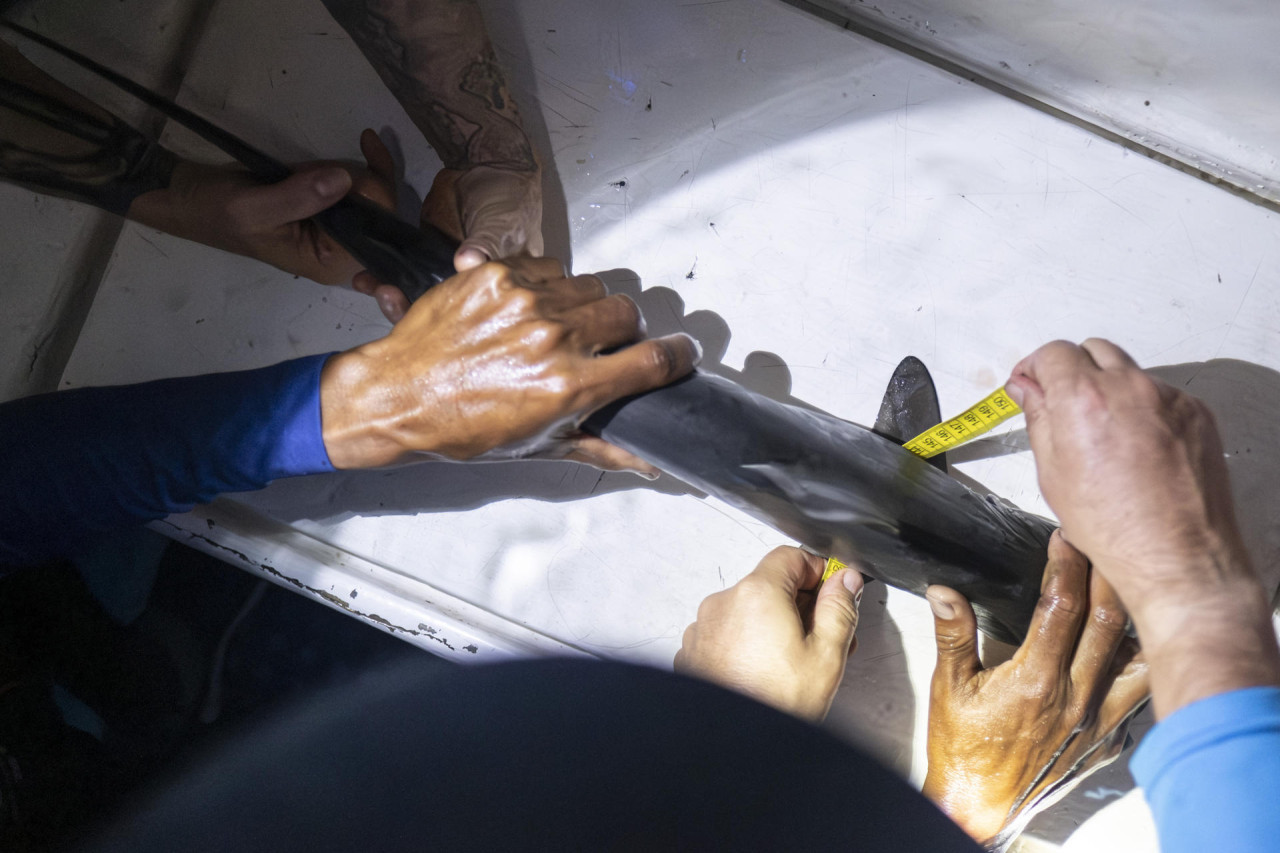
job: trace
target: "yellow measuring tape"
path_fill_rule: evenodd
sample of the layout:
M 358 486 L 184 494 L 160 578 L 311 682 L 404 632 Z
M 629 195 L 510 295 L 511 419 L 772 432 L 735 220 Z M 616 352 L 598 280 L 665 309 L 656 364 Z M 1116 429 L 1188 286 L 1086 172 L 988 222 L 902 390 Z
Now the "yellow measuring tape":
M 1022 411 L 1002 387 L 991 394 L 955 418 L 944 422 L 920 434 L 903 445 L 908 450 L 924 458 L 929 458 L 966 442 L 973 438 L 986 432 Z
M 842 569 L 847 568 L 847 565 L 834 557 L 828 557 L 824 571 L 821 580 L 824 582 Z
M 944 422 L 922 433 L 904 444 L 904 448 L 923 458 L 930 458 L 962 444 L 988 431 L 1022 411 L 1003 388 L 998 389 L 953 419 Z M 823 582 L 848 565 L 835 558 L 829 556 L 822 578 Z

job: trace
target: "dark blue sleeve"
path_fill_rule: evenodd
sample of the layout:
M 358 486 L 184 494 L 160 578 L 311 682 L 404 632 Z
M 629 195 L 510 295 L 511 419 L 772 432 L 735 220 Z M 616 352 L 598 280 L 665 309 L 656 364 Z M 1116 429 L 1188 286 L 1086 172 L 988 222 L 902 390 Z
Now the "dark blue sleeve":
M 1153 812 L 1162 853 L 1202 853 L 1209 850 L 1242 853 L 1276 850 L 1280 842 L 1280 707 L 1280 688 L 1262 687 L 1239 690 L 1206 698 L 1180 709 L 1158 724 L 1145 738 L 1131 762 L 1131 769 Z
M 21 566 L 68 553 L 86 536 L 183 512 L 222 493 L 260 489 L 276 478 L 332 471 L 321 435 L 319 375 L 328 354 L 299 359 L 256 370 L 164 380 L 136 385 L 72 390 L 30 397 L 0 405 L 0 565 Z

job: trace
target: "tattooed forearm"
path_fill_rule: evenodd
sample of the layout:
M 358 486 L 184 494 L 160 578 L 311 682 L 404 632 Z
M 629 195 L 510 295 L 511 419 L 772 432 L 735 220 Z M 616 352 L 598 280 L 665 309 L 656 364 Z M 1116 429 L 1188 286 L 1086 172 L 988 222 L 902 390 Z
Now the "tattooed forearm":
M 347 31 L 449 169 L 463 169 L 481 165 L 520 171 L 534 171 L 538 167 L 474 0 L 322 0 L 333 16 Z
M 138 195 L 168 186 L 176 160 L 175 156 L 128 125 L 42 73 L 12 47 L 0 41 L 0 178 L 40 191 L 84 201 L 123 216 Z

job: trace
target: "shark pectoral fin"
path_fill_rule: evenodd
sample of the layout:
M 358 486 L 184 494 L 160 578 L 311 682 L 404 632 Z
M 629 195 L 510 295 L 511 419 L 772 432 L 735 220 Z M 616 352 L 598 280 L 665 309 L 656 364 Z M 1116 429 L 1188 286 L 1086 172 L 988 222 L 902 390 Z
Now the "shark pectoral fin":
M 874 432 L 901 445 L 912 438 L 940 423 L 942 419 L 936 390 L 931 376 L 922 361 L 913 356 L 908 356 L 899 363 L 890 379 L 873 428 Z M 927 461 L 944 472 L 948 471 L 944 453 Z

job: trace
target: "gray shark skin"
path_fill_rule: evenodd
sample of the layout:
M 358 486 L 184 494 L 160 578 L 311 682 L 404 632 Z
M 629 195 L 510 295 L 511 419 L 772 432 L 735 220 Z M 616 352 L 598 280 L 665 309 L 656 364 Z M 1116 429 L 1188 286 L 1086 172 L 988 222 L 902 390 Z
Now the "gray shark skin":
M 927 585 L 941 583 L 959 590 L 973 603 L 982 631 L 1004 642 L 1021 643 L 1038 600 L 1049 538 L 1056 524 L 979 494 L 888 439 L 838 418 L 777 402 L 719 377 L 699 371 L 666 387 L 614 403 L 587 420 L 582 428 L 643 458 L 659 468 L 761 520 L 813 550 L 859 566 L 867 575 L 922 596 Z
M 942 419 L 936 391 L 932 378 L 924 364 L 915 356 L 908 356 L 899 363 L 891 377 L 874 424 L 872 431 L 901 445 L 940 423 Z M 945 453 L 931 457 L 930 463 L 944 472 L 948 471 Z

